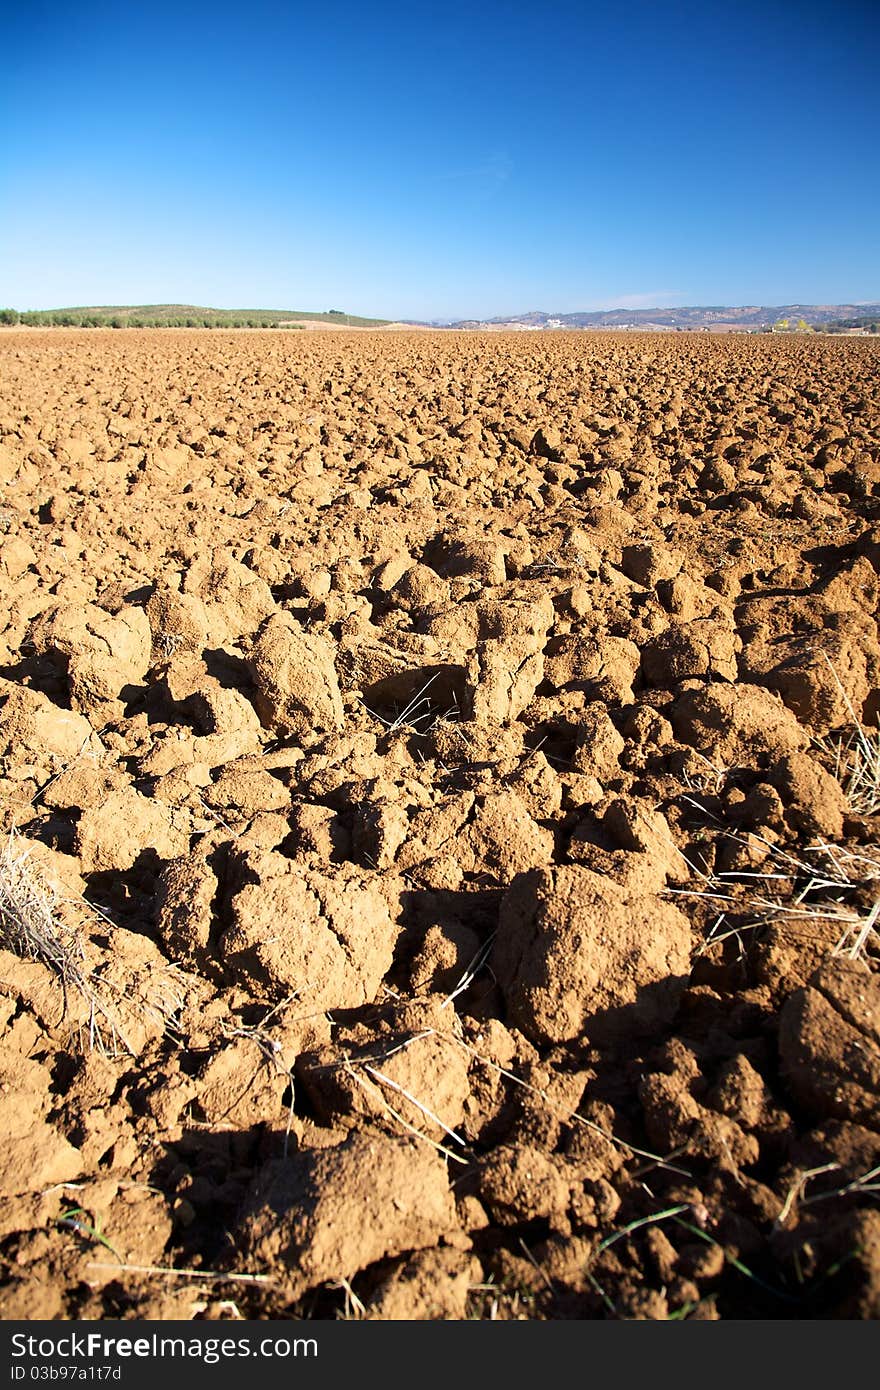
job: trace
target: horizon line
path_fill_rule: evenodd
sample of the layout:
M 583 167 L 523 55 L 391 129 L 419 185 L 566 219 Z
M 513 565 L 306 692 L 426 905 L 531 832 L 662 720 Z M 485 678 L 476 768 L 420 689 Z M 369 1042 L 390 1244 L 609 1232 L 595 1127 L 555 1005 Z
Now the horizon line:
M 641 315 L 653 313 L 662 314 L 692 310 L 710 311 L 760 309 L 880 308 L 880 298 L 840 301 L 791 300 L 773 303 L 755 301 L 736 303 L 711 302 L 637 306 L 622 304 L 593 308 L 545 310 L 537 308 L 509 313 L 486 315 L 435 316 L 430 318 L 405 317 L 362 311 L 301 308 L 291 309 L 252 305 L 223 307 L 182 301 L 165 301 L 97 304 L 57 305 L 19 309 L 12 305 L 0 305 L 12 312 L 22 314 L 85 311 L 90 309 L 106 311 L 121 311 L 138 309 L 177 308 L 222 313 L 276 313 L 305 314 L 330 317 L 383 318 L 387 321 L 420 323 L 487 322 L 525 318 L 534 315 L 563 318 L 578 315 L 622 314 Z

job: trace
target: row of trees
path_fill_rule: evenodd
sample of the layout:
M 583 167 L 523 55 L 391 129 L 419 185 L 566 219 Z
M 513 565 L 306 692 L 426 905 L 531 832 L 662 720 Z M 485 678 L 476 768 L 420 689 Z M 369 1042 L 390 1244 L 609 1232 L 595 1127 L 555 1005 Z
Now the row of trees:
M 863 316 L 841 319 L 823 325 L 823 331 L 833 333 L 851 332 L 855 330 L 872 334 L 880 333 L 880 317 L 876 316 Z
M 139 328 L 164 327 L 208 328 L 212 329 L 233 328 L 275 328 L 279 326 L 277 321 L 259 318 L 181 317 L 152 317 L 148 319 L 142 317 L 117 315 L 110 316 L 66 311 L 19 311 L 8 308 L 0 310 L 0 325 L 13 326 L 18 325 L 29 326 Z

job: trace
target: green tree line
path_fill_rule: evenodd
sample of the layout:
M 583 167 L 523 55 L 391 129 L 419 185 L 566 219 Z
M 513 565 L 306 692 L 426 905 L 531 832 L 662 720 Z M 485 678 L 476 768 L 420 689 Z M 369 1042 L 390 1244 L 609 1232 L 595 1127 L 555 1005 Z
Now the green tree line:
M 862 317 L 855 317 L 842 319 L 830 322 L 822 326 L 824 332 L 837 333 L 854 330 L 860 330 L 875 333 L 880 332 L 880 318 L 866 316 Z
M 178 327 L 219 329 L 226 328 L 278 328 L 278 320 L 253 317 L 228 317 L 158 316 L 147 319 L 136 316 L 91 314 L 72 311 L 20 311 L 9 308 L 0 309 L 0 324 L 5 326 L 64 327 L 90 328 L 95 327 L 128 328 Z
M 96 327 L 133 328 L 165 327 L 186 328 L 299 328 L 301 320 L 318 321 L 345 327 L 377 327 L 386 324 L 387 320 L 366 318 L 335 309 L 323 312 L 269 309 L 217 309 L 191 305 L 162 304 L 135 306 L 83 306 L 53 309 L 20 311 L 14 308 L 0 309 L 0 326 L 71 327 L 81 328 Z

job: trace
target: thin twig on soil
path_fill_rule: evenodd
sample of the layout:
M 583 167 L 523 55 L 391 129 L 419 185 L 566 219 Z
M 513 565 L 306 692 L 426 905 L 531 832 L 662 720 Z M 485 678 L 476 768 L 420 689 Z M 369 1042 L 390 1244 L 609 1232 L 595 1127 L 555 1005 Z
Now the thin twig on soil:
M 679 1204 L 654 1214 L 634 1220 L 624 1227 L 619 1229 L 599 1242 L 594 1253 L 594 1258 L 609 1248 L 619 1240 L 626 1237 L 644 1226 L 656 1224 L 662 1221 L 676 1216 L 685 1211 L 690 1210 L 689 1204 Z
M 168 1267 L 153 1265 L 139 1265 L 124 1263 L 118 1266 L 103 1262 L 91 1261 L 88 1267 L 105 1270 L 113 1270 L 116 1274 L 127 1273 L 143 1275 L 172 1276 L 187 1279 L 202 1279 L 220 1283 L 240 1283 L 258 1285 L 269 1285 L 275 1282 L 273 1276 L 257 1274 Z
M 410 1133 L 417 1138 L 428 1144 L 451 1161 L 466 1166 L 468 1161 L 436 1141 L 408 1122 L 387 1100 L 381 1092 L 378 1087 L 372 1085 L 356 1072 L 351 1064 L 346 1062 L 343 1067 L 357 1084 L 369 1095 L 372 1091 L 377 1096 L 382 1107 Z

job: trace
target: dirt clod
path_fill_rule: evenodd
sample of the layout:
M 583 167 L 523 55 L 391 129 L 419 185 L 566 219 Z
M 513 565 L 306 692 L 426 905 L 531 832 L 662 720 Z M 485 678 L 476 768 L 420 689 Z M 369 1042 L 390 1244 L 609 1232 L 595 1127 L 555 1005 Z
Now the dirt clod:
M 691 933 L 687 918 L 675 907 L 652 894 L 628 890 L 589 870 L 572 867 L 551 871 L 539 869 L 515 879 L 502 902 L 493 962 L 512 1019 L 533 1041 L 546 1043 L 580 1039 L 585 1033 L 592 1041 L 648 1032 L 671 1022 L 689 972 Z
M 261 1260 L 268 1261 L 290 1294 L 333 1279 L 349 1279 L 378 1260 L 432 1246 L 456 1229 L 457 1222 L 445 1166 L 437 1154 L 408 1140 L 358 1134 L 331 1148 L 272 1161 L 259 1172 L 246 1199 L 238 1227 L 243 1247 Z

